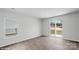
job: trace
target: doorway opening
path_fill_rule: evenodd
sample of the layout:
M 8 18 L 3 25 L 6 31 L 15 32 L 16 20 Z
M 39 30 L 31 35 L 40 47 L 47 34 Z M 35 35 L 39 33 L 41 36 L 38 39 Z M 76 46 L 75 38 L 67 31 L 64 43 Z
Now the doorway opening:
M 62 37 L 62 29 L 63 31 L 62 23 L 63 21 L 59 18 L 52 18 L 50 21 L 50 35 L 53 36 L 58 37 Z

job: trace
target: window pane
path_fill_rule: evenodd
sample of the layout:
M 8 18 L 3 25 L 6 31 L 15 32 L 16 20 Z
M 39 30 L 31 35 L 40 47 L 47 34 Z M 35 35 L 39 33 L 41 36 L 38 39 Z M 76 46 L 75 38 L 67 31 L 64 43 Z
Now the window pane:
M 55 34 L 55 30 L 53 28 L 51 31 L 51 34 Z
M 60 30 L 56 30 L 56 34 L 59 35 L 63 34 L 62 33 L 62 31 Z

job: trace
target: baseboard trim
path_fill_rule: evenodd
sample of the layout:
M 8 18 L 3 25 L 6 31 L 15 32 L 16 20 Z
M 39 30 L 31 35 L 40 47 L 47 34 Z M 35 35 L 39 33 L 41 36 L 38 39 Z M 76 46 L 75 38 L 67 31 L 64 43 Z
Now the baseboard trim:
M 43 35 L 39 36 L 42 37 L 47 37 L 49 36 Z
M 66 40 L 70 41 L 79 43 L 79 41 L 75 40 L 63 39 Z

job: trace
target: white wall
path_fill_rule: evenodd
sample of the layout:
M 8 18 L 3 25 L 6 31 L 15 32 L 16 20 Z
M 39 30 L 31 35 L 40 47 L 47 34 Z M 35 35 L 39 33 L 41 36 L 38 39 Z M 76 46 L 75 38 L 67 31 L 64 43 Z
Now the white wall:
M 0 46 L 2 43 L 2 41 L 4 37 L 4 24 L 5 26 L 4 21 L 4 17 L 2 9 L 0 11 Z
M 41 19 L 42 21 L 42 35 L 47 36 L 49 36 L 49 19 Z
M 3 31 L 4 23 L 3 25 L 4 20 L 2 20 L 3 15 L 2 17 L 0 14 L 0 39 L 2 39 L 4 35 L 2 34 L 4 34 Z
M 79 41 L 79 12 L 77 12 L 70 14 L 61 16 L 60 15 L 61 19 L 63 19 L 63 38 L 69 40 L 75 41 Z
M 35 18 L 25 15 L 18 13 L 7 11 L 3 9 L 3 11 L 1 8 L 0 13 L 0 39 L 1 37 L 0 42 L 0 47 L 3 46 L 17 42 L 29 39 L 40 36 L 41 34 L 41 20 L 40 20 L 36 18 Z M 4 21 L 3 20 L 5 19 L 11 19 L 9 20 L 13 19 L 11 20 L 16 20 L 16 23 L 19 24 L 18 30 L 18 34 L 14 36 L 5 37 L 4 39 L 4 34 L 3 36 L 4 32 L 4 28 L 3 30 L 4 25 Z

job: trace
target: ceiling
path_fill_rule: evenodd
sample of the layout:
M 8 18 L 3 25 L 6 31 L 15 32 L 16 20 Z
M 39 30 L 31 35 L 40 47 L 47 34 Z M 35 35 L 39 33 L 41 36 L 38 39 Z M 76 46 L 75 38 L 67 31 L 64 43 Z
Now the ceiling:
M 8 10 L 14 10 L 16 12 L 22 13 L 27 15 L 39 18 L 47 18 L 61 15 L 70 13 L 74 12 L 79 11 L 79 9 L 77 8 L 12 8 Z

